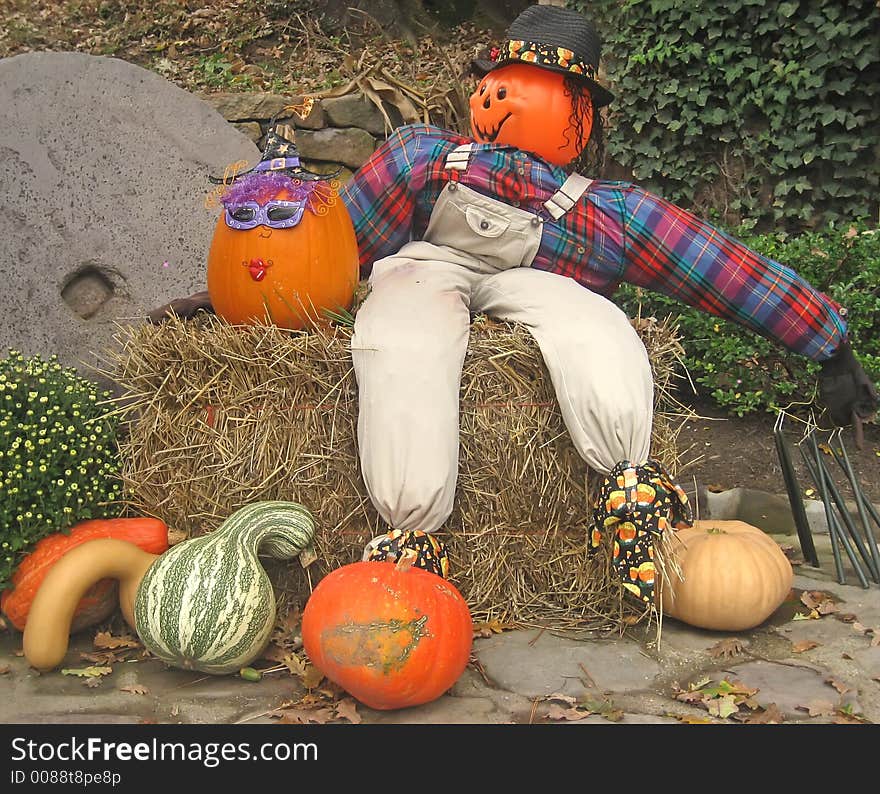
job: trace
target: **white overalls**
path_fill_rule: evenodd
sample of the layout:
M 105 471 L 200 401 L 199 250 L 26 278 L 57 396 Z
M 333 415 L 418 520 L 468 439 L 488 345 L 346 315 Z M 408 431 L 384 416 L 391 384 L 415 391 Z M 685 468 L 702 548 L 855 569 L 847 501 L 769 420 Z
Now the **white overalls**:
M 543 217 L 485 196 L 457 182 L 457 172 L 467 169 L 471 145 L 464 145 L 447 156 L 446 166 L 454 176 L 439 195 L 423 240 L 406 243 L 397 254 L 378 260 L 373 266 L 368 297 L 357 312 L 351 346 L 359 394 L 358 439 L 362 475 L 373 505 L 392 529 L 432 533 L 442 526 L 452 511 L 458 469 L 460 381 L 472 314 L 481 313 L 526 325 L 539 346 L 553 384 L 566 427 L 579 454 L 594 470 L 607 475 L 621 460 L 642 461 L 648 458 L 653 414 L 653 380 L 646 349 L 624 313 L 611 302 L 564 276 L 530 268 L 541 241 Z M 575 173 L 544 205 L 551 223 L 573 207 L 589 187 L 591 181 Z

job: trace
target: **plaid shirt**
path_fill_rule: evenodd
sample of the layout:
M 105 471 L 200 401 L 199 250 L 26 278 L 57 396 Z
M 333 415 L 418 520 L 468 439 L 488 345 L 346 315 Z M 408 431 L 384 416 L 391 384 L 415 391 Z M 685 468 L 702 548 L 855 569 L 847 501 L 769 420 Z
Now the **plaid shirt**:
M 673 204 L 634 185 L 622 182 L 595 180 L 574 208 L 556 222 L 545 216 L 541 244 L 531 267 L 569 276 L 591 290 L 610 297 L 622 281 L 676 298 L 688 305 L 745 326 L 795 352 L 820 362 L 830 356 L 845 339 L 846 327 L 840 306 L 785 266 L 755 252 L 727 234 Z M 407 125 L 396 130 L 346 184 L 341 195 L 351 215 L 359 243 L 362 276 L 367 277 L 375 260 L 397 253 L 406 242 L 422 237 L 437 197 L 447 182 L 455 178 L 478 192 L 546 216 L 543 204 L 565 180 L 564 170 L 508 145 L 475 144 L 466 172 L 445 169 L 446 154 L 472 139 L 428 125 Z

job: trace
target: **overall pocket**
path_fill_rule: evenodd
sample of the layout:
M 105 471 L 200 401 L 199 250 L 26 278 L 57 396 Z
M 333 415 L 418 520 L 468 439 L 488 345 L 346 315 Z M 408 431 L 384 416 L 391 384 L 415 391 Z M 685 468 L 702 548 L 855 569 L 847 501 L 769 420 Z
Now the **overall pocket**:
M 530 265 L 536 254 L 541 241 L 542 225 L 533 214 L 485 196 L 459 183 L 449 182 L 440 194 L 431 215 L 424 239 L 434 245 L 447 246 L 471 255 L 499 270 Z

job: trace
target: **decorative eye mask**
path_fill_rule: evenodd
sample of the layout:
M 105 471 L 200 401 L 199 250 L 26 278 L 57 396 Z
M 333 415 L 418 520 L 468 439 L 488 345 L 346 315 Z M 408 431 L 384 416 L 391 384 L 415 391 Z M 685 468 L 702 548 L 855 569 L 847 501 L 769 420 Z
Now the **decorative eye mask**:
M 304 198 L 298 201 L 289 201 L 277 199 L 270 200 L 266 204 L 261 205 L 255 201 L 245 201 L 227 206 L 225 210 L 225 219 L 228 226 L 237 230 L 249 230 L 261 225 L 276 229 L 285 229 L 294 227 L 300 222 L 308 199 Z

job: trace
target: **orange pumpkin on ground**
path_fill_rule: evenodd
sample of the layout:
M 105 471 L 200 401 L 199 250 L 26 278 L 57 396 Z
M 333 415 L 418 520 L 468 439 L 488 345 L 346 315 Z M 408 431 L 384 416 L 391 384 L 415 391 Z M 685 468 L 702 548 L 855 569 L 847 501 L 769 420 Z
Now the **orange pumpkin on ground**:
M 358 246 L 352 222 L 345 205 L 329 182 L 318 180 L 297 224 L 288 228 L 271 228 L 267 225 L 257 225 L 252 228 L 233 228 L 227 224 L 225 210 L 216 224 L 207 262 L 207 287 L 214 312 L 232 324 L 249 324 L 269 320 L 280 327 L 301 330 L 326 320 L 323 310 L 338 312 L 351 307 L 359 276 Z M 297 200 L 290 190 L 283 188 L 271 192 L 264 206 L 273 201 L 290 202 Z
M 784 602 L 792 586 L 793 574 L 791 564 L 777 543 L 761 529 L 741 521 L 697 520 L 693 527 L 678 529 L 670 540 L 664 542 L 664 551 L 667 557 L 672 555 L 681 569 L 682 579 L 673 574 L 662 581 L 662 588 L 655 588 L 655 592 L 661 595 L 663 613 L 695 627 L 725 631 L 741 631 L 760 625 Z
M 369 707 L 380 710 L 396 709 L 420 705 L 435 700 L 454 684 L 467 666 L 472 645 L 473 627 L 469 607 L 456 587 L 436 574 L 399 563 L 370 561 L 349 564 L 336 569 L 320 581 L 307 602 L 303 613 L 302 632 L 304 647 L 312 663 L 327 677 Z
M 592 128 L 593 110 L 590 104 L 582 119 L 582 130 L 579 137 L 571 123 L 572 102 L 564 87 L 564 77 L 561 73 L 528 65 L 514 63 L 492 71 L 483 78 L 470 98 L 471 131 L 475 138 L 482 143 L 506 144 L 535 153 L 550 163 L 563 166 L 575 159 L 587 144 Z
M 24 631 L 32 602 L 45 577 L 57 561 L 68 551 L 90 540 L 106 538 L 129 541 L 148 553 L 159 555 L 168 549 L 168 527 L 162 520 L 150 517 L 128 517 L 79 521 L 69 532 L 58 532 L 41 539 L 18 565 L 11 579 L 12 587 L 0 592 L 0 609 L 16 629 Z M 77 605 L 71 627 L 72 634 L 98 623 L 110 616 L 118 606 L 118 588 L 116 579 L 102 579 L 92 585 Z

